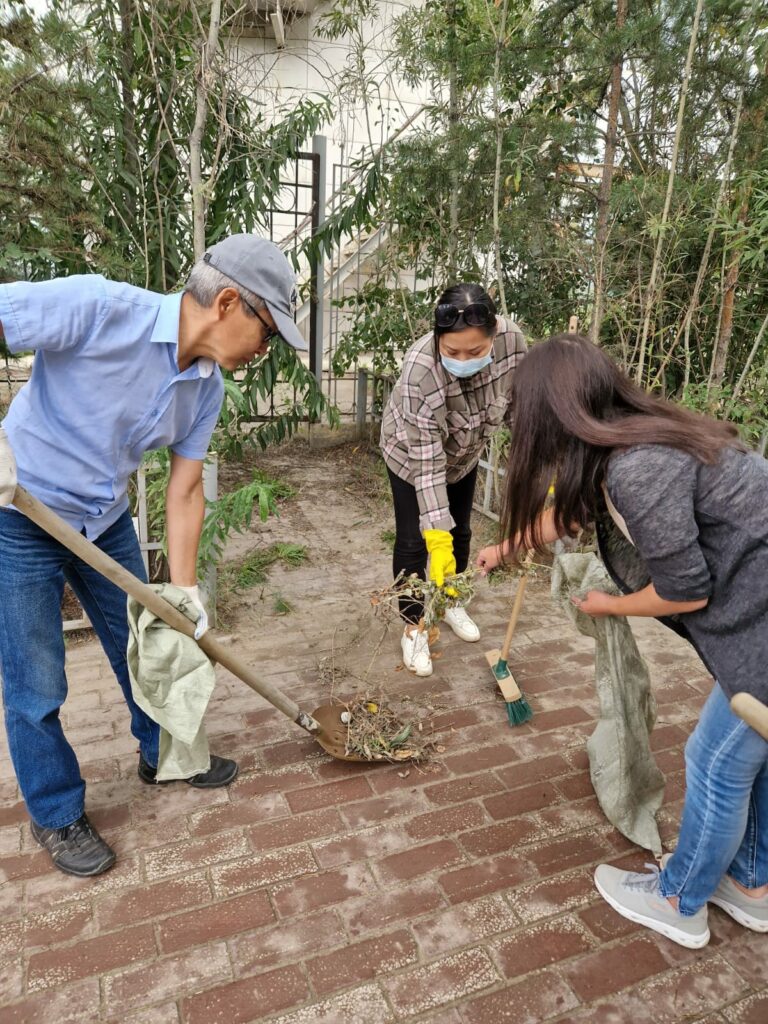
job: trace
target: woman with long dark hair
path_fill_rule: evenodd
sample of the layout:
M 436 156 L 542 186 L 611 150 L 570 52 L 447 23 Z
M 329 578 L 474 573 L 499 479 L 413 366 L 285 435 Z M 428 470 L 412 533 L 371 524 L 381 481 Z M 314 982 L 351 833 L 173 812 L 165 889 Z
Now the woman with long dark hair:
M 527 348 L 522 334 L 514 322 L 497 316 L 494 301 L 480 285 L 459 283 L 444 292 L 436 306 L 433 331 L 421 338 L 405 354 L 402 371 L 384 412 L 381 445 L 392 489 L 396 532 L 393 559 L 394 575 L 415 573 L 424 578 L 429 557 L 430 577 L 441 587 L 448 576 L 466 570 L 471 536 L 470 521 L 478 462 L 490 435 L 501 425 L 507 412 L 509 388 L 515 366 Z M 422 677 L 433 672 L 427 634 L 416 628 L 423 610 L 418 602 L 403 598 L 399 607 L 406 624 L 401 643 L 405 667 Z M 448 610 L 444 621 L 463 641 L 479 641 L 480 631 L 462 606 Z
M 573 602 L 588 615 L 637 615 L 658 617 L 692 642 L 716 682 L 686 747 L 686 793 L 678 845 L 661 870 L 639 875 L 602 864 L 594 873 L 598 891 L 617 912 L 686 946 L 699 948 L 708 942 L 707 902 L 718 905 L 745 927 L 768 932 L 768 742 L 731 711 L 728 698 L 743 690 L 768 703 L 768 462 L 744 448 L 734 427 L 648 395 L 630 381 L 603 351 L 579 335 L 561 334 L 535 346 L 521 364 L 512 383 L 511 408 L 520 429 L 513 429 L 502 521 L 505 543 L 481 550 L 477 564 L 486 572 L 508 556 L 516 560 L 528 546 L 541 552 L 546 544 L 595 523 L 602 556 L 622 596 L 593 591 Z M 556 479 L 553 507 L 542 513 L 552 479 Z

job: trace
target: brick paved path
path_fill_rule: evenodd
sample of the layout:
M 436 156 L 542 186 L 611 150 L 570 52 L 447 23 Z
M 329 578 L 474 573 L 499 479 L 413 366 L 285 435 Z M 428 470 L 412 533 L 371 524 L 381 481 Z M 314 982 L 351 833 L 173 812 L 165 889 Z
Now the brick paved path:
M 74 646 L 68 659 L 71 694 L 65 709 L 66 728 L 81 757 L 91 817 L 118 852 L 118 866 L 100 880 L 74 880 L 54 872 L 32 841 L 4 746 L 0 753 L 0 1023 L 113 1021 L 122 1024 L 228 1024 L 261 1020 L 286 1024 L 377 1024 L 406 1021 L 440 1024 L 666 1022 L 764 1024 L 768 1019 L 768 938 L 745 931 L 714 907 L 709 913 L 713 940 L 704 951 L 688 951 L 621 919 L 595 895 L 590 872 L 601 860 L 641 867 L 646 857 L 607 824 L 592 793 L 583 743 L 594 724 L 591 641 L 577 635 L 550 602 L 545 584 L 536 584 L 524 608 L 513 661 L 536 712 L 531 724 L 511 730 L 481 655 L 501 639 L 510 593 L 483 587 L 474 607 L 484 638 L 474 647 L 444 636 L 433 678 L 421 682 L 396 671 L 398 647 L 394 634 L 383 644 L 374 669 L 386 693 L 410 692 L 442 706 L 434 720 L 447 751 L 427 772 L 335 763 L 298 729 L 222 670 L 207 721 L 214 751 L 239 756 L 243 772 L 230 791 L 197 792 L 183 786 L 149 789 L 136 778 L 136 750 L 107 665 L 95 643 Z M 364 591 L 386 577 L 387 555 L 377 539 L 389 513 L 348 493 L 330 454 L 290 471 L 301 489 L 295 503 L 269 531 L 278 539 L 303 537 L 314 554 L 309 566 L 278 573 L 272 584 L 296 606 L 293 615 L 273 618 L 266 602 L 241 611 L 231 643 L 268 677 L 311 709 L 328 695 L 317 679 L 316 660 L 330 649 L 335 623 L 365 608 Z M 673 841 L 683 793 L 682 748 L 711 682 L 689 650 L 657 624 L 644 623 L 637 634 L 652 671 L 660 713 L 652 744 L 668 781 L 661 823 L 664 841 Z

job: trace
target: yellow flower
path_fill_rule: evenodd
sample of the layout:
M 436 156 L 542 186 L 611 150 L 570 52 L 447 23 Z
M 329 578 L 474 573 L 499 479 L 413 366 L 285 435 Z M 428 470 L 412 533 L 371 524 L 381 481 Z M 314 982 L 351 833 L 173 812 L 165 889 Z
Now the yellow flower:
M 454 588 L 450 586 L 444 587 L 444 592 L 446 596 L 454 598 L 458 596 L 458 591 Z

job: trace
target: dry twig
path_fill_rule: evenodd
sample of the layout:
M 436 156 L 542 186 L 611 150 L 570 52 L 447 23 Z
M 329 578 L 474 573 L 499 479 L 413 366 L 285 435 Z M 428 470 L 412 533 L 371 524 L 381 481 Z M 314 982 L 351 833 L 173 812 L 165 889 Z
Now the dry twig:
M 383 611 L 387 616 L 397 611 L 400 598 L 408 598 L 423 605 L 423 613 L 420 628 L 433 629 L 444 616 L 447 609 L 469 604 L 475 593 L 474 579 L 475 571 L 472 567 L 463 572 L 447 578 L 443 586 L 439 586 L 432 581 L 422 579 L 415 575 L 408 576 L 400 575 L 392 585 L 372 593 L 370 600 L 377 613 Z

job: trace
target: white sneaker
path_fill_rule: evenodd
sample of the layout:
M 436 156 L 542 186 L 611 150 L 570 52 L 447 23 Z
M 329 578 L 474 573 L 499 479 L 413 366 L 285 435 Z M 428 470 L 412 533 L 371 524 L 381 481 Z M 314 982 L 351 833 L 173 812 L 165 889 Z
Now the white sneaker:
M 407 626 L 401 639 L 401 645 L 405 667 L 410 671 L 421 677 L 431 676 L 433 670 L 427 631 L 420 632 L 416 626 Z
M 470 617 L 462 606 L 456 606 L 445 611 L 444 619 L 447 624 L 458 637 L 463 640 L 469 642 L 477 642 L 480 638 L 480 631 L 478 627 Z

